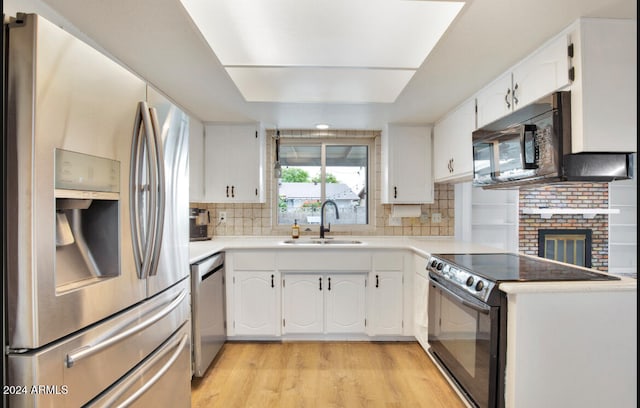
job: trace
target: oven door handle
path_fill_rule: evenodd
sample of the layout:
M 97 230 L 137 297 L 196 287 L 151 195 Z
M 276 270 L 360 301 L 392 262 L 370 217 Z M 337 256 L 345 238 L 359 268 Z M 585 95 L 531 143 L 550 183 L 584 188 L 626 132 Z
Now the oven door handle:
M 485 304 L 478 302 L 477 304 L 463 298 L 448 288 L 443 285 L 432 277 L 430 277 L 430 282 L 448 294 L 453 297 L 459 302 L 466 306 L 471 308 L 479 313 L 488 314 L 490 313 L 491 307 Z

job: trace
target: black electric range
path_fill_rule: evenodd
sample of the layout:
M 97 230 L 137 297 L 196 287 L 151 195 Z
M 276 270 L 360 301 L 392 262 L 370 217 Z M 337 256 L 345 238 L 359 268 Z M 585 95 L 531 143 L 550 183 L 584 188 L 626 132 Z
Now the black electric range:
M 433 254 L 430 259 L 427 268 L 431 273 L 486 303 L 500 282 L 567 281 L 594 281 L 619 280 L 619 277 L 588 270 L 567 264 L 558 263 L 540 258 L 536 258 L 510 253 L 487 253 L 467 254 Z
M 515 282 L 619 280 L 620 278 L 602 273 L 544 259 L 509 253 L 481 253 L 477 254 L 432 254 L 426 268 L 429 273 L 428 342 L 430 346 L 428 352 L 448 376 L 473 407 L 482 408 L 504 408 L 506 358 L 508 301 L 506 294 L 498 289 L 501 282 Z

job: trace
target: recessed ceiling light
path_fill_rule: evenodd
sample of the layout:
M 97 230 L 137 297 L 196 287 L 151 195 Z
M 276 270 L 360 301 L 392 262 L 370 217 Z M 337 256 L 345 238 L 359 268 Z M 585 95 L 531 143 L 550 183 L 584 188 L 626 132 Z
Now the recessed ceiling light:
M 465 4 L 461 1 L 337 0 L 260 0 L 181 0 L 185 8 L 219 60 L 247 101 L 304 102 L 393 102 L 423 62 Z M 346 82 L 350 85 L 351 91 L 343 91 Z M 341 81 L 335 78 L 349 78 Z
M 317 124 L 315 125 L 316 129 L 320 130 L 324 130 L 329 129 L 329 125 L 327 124 Z

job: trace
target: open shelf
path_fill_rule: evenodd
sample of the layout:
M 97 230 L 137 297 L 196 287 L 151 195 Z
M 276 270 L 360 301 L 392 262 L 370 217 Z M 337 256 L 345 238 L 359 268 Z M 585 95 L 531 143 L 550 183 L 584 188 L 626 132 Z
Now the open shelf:
M 554 214 L 582 214 L 583 217 L 587 219 L 592 219 L 598 214 L 619 214 L 621 210 L 617 209 L 595 208 L 594 209 L 588 208 L 523 208 L 522 210 L 524 214 L 539 214 L 542 218 L 546 219 L 550 219 Z

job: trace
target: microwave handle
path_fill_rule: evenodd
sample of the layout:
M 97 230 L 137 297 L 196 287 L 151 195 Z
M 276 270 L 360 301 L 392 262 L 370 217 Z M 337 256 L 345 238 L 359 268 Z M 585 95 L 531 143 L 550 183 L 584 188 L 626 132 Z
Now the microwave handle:
M 523 165 L 524 169 L 537 169 L 539 165 L 538 166 L 540 154 L 539 149 L 539 145 L 536 134 L 537 126 L 532 124 L 526 124 L 522 125 L 521 132 L 521 147 L 522 151 Z M 528 150 L 528 146 L 533 143 L 533 147 L 532 151 Z M 527 152 L 531 152 L 533 157 L 528 158 Z

